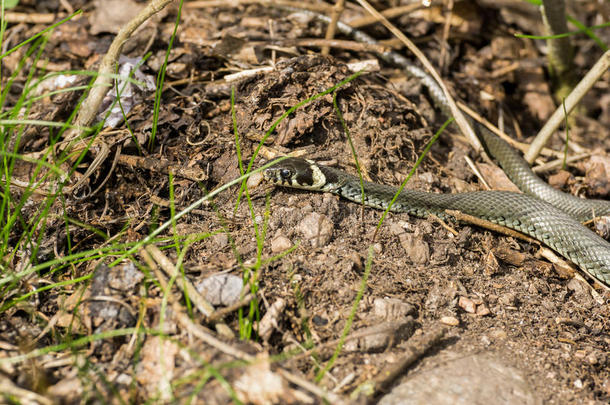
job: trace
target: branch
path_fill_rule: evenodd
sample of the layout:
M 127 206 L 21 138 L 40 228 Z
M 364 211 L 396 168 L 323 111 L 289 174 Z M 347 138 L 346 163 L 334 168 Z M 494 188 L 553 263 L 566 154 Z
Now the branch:
M 112 87 L 112 79 L 110 75 L 114 73 L 115 67 L 122 50 L 123 46 L 137 28 L 152 16 L 160 11 L 173 0 L 151 0 L 146 7 L 120 30 L 116 36 L 102 60 L 94 83 L 89 94 L 83 103 L 80 109 L 75 122 L 76 129 L 71 130 L 66 136 L 66 140 L 71 140 L 81 136 L 82 130 L 78 127 L 87 127 L 94 119 L 108 90 Z
M 574 89 L 565 99 L 565 104 L 566 112 L 569 114 L 582 98 L 601 76 L 607 71 L 610 66 L 610 51 L 606 51 Z M 560 105 L 551 116 L 543 127 L 539 132 L 524 156 L 526 160 L 531 165 L 548 141 L 548 140 L 565 118 L 563 107 Z

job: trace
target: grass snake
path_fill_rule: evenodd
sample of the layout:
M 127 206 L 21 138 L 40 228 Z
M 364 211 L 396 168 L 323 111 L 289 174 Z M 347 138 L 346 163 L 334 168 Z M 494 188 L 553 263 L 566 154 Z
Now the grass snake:
M 499 164 L 508 176 L 524 194 L 502 191 L 485 191 L 449 194 L 430 193 L 404 189 L 392 207 L 393 212 L 404 212 L 420 217 L 425 217 L 432 213 L 442 218 L 448 218 L 447 210 L 456 210 L 519 231 L 540 241 L 576 264 L 585 272 L 605 285 L 610 286 L 610 243 L 580 223 L 598 216 L 610 215 L 610 201 L 582 199 L 555 189 L 534 174 L 525 160 L 503 140 L 475 121 L 471 121 L 474 130 L 486 150 Z M 298 158 L 289 158 L 264 171 L 264 176 L 267 180 L 283 186 L 334 193 L 355 202 L 363 202 L 359 178 L 335 168 L 326 167 L 309 160 Z M 418 79 L 428 91 L 436 106 L 448 116 L 449 108 L 444 93 L 433 78 L 399 54 L 391 51 L 379 54 L 382 60 L 403 68 L 407 74 Z M 385 209 L 397 191 L 396 187 L 368 182 L 364 182 L 365 205 L 376 208 Z M 378 43 L 371 37 L 340 22 L 337 27 L 342 33 L 362 42 Z M 298 10 L 312 15 L 321 20 L 328 21 L 327 17 L 313 12 Z

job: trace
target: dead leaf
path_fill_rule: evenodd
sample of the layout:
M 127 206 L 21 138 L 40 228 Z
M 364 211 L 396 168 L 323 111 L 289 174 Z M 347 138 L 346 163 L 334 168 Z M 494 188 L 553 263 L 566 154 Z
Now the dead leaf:
M 500 190 L 516 192 L 520 192 L 518 188 L 514 185 L 502 170 L 496 166 L 492 166 L 488 164 L 484 163 L 478 163 L 476 166 L 482 174 L 484 178 L 493 190 Z
M 95 8 L 90 19 L 91 25 L 90 32 L 93 36 L 102 33 L 111 33 L 116 34 L 121 28 L 144 8 L 145 3 L 137 3 L 132 0 L 95 0 Z
M 147 393 L 147 398 L 155 398 L 155 402 L 163 402 L 170 401 L 172 397 L 171 383 L 174 378 L 175 364 L 175 359 L 176 355 L 179 351 L 179 346 L 169 340 L 155 336 L 147 339 L 141 351 L 141 361 L 136 368 L 136 378 L 139 384 L 143 386 Z

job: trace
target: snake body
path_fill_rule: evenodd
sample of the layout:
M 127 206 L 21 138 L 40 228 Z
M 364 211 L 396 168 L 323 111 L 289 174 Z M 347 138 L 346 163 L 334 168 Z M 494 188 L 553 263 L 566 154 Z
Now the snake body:
M 601 282 L 610 285 L 610 243 L 579 223 L 576 219 L 560 209 L 544 201 L 529 195 L 504 191 L 485 191 L 449 194 L 441 194 L 412 190 L 403 190 L 390 209 L 395 212 L 405 212 L 418 217 L 426 217 L 433 213 L 442 218 L 452 217 L 445 210 L 455 210 L 510 228 L 528 235 L 545 244 L 576 264 L 584 271 Z M 362 203 L 362 193 L 359 179 L 341 170 L 320 165 L 310 160 L 298 158 L 288 158 L 267 169 L 264 173 L 265 179 L 278 185 L 316 191 L 331 192 L 358 203 Z M 364 205 L 380 209 L 386 209 L 397 191 L 395 187 L 364 181 Z
M 425 217 L 432 213 L 442 218 L 448 217 L 446 210 L 456 210 L 524 233 L 540 241 L 576 264 L 585 272 L 602 283 L 610 286 L 610 244 L 605 240 L 579 222 L 610 214 L 610 201 L 582 199 L 555 189 L 537 176 L 522 157 L 503 140 L 475 121 L 471 121 L 474 130 L 486 150 L 499 164 L 507 175 L 524 194 L 499 191 L 483 191 L 466 193 L 440 194 L 411 190 L 403 190 L 392 207 L 392 211 Z M 267 180 L 283 186 L 334 193 L 355 202 L 363 202 L 359 179 L 338 169 L 322 166 L 312 161 L 298 158 L 289 158 L 264 171 L 264 175 Z M 391 51 L 379 54 L 380 58 L 389 63 L 402 67 L 408 75 L 417 78 L 428 91 L 436 106 L 450 117 L 449 104 L 442 90 L 431 76 L 399 54 Z M 386 209 L 398 188 L 364 181 L 364 204 L 375 208 Z M 336 27 L 344 34 L 364 43 L 378 43 L 371 37 L 340 22 Z M 318 19 L 328 22 L 328 17 L 307 11 Z

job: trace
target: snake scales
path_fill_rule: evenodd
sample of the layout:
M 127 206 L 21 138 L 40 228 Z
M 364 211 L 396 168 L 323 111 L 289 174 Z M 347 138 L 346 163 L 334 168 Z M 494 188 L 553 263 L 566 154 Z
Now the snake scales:
M 538 240 L 578 265 L 583 271 L 604 284 L 610 285 L 610 243 L 579 223 L 597 216 L 610 215 L 610 201 L 582 199 L 556 190 L 534 174 L 525 160 L 504 141 L 476 122 L 472 121 L 473 129 L 490 155 L 495 158 L 508 176 L 525 194 L 499 191 L 485 191 L 450 194 L 440 194 L 404 189 L 392 207 L 393 212 L 404 212 L 424 218 L 432 213 L 443 218 L 449 217 L 445 210 L 456 210 L 524 233 Z M 264 175 L 267 180 L 280 185 L 310 190 L 331 192 L 356 202 L 363 202 L 359 179 L 340 170 L 319 165 L 312 161 L 298 158 L 289 158 L 264 171 Z M 383 61 L 402 67 L 406 73 L 418 79 L 427 89 L 436 106 L 448 116 L 449 108 L 445 95 L 433 78 L 399 54 L 390 51 L 378 55 Z M 398 188 L 369 182 L 364 182 L 365 205 L 385 210 Z M 377 43 L 373 38 L 340 22 L 337 28 L 344 34 L 362 42 Z M 305 11 L 319 19 L 328 21 L 327 16 Z

